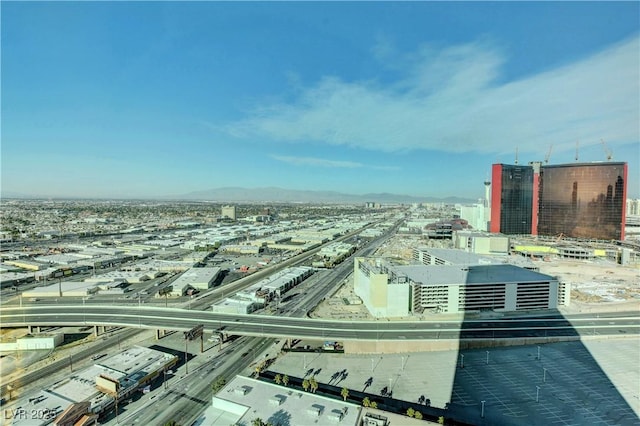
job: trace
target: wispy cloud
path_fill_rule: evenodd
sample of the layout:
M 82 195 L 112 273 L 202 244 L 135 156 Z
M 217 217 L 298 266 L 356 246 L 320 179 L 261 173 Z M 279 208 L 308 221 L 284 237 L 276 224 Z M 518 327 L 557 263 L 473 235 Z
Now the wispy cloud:
M 298 166 L 310 166 L 330 168 L 346 168 L 348 169 L 365 168 L 380 170 L 398 170 L 398 167 L 390 166 L 382 166 L 366 165 L 362 163 L 350 161 L 346 161 L 332 160 L 310 157 L 283 156 L 279 155 L 270 155 L 273 159 L 290 164 Z
M 389 86 L 370 81 L 347 82 L 337 77 L 325 77 L 311 87 L 303 88 L 295 102 L 259 105 L 249 117 L 226 127 L 228 132 L 238 137 L 258 136 L 276 141 L 295 142 L 315 142 L 389 152 L 419 149 L 432 149 L 451 152 L 512 152 L 515 145 L 523 152 L 537 152 L 553 143 L 555 150 L 572 149 L 578 139 L 582 145 L 597 144 L 602 137 L 610 144 L 636 142 L 640 140 L 639 119 L 640 74 L 639 65 L 640 40 L 637 36 L 582 60 L 518 80 L 500 84 L 497 78 L 507 58 L 496 48 L 485 42 L 442 48 L 425 47 L 410 57 L 404 77 Z M 324 161 L 327 167 L 354 167 L 357 163 L 311 159 L 301 159 L 319 166 Z M 377 46 L 376 56 L 387 55 L 390 46 Z

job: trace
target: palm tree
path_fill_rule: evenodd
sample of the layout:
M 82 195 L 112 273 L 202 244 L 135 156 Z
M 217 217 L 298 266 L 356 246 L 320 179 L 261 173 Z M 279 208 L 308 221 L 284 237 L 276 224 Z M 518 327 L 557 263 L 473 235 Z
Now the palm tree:
M 289 382 L 289 378 L 288 375 L 284 375 L 282 378 L 282 383 L 285 385 L 283 386 L 287 386 Z
M 417 420 L 422 420 L 423 418 L 423 414 L 422 416 L 421 412 L 416 410 L 414 413 L 414 418 L 419 419 Z
M 305 391 L 307 391 L 309 389 L 310 385 L 310 381 L 308 379 L 304 379 L 302 383 L 302 386 Z
M 260 373 L 265 369 L 265 365 L 264 361 L 262 362 L 260 362 L 257 366 L 256 364 L 255 370 L 256 376 L 258 376 L 259 378 Z
M 311 377 L 311 379 L 309 379 L 309 383 L 311 388 L 312 393 L 316 393 L 315 392 L 318 388 L 318 384 L 315 378 L 316 377 Z
M 370 406 L 370 408 L 377 409 L 378 405 L 376 401 L 371 401 Z
M 410 417 L 413 417 L 415 413 L 415 410 L 411 407 L 407 409 L 406 415 Z
M 251 421 L 251 425 L 254 426 L 263 426 L 264 424 L 264 423 L 261 418 L 255 418 Z
M 367 397 L 365 397 L 362 401 L 362 405 L 365 407 L 369 407 L 371 406 L 371 402 L 369 398 Z
M 167 298 L 170 293 L 171 295 L 172 289 L 172 288 L 170 285 L 169 287 L 165 287 L 161 289 L 158 293 L 160 296 L 164 296 L 165 298 L 165 307 L 169 306 L 168 305 Z
M 346 400 L 349 395 L 349 390 L 345 387 L 343 387 L 341 391 L 341 395 L 343 398 L 345 402 Z
M 282 383 L 282 378 L 280 374 L 276 374 L 275 378 L 274 379 L 275 383 L 279 385 Z

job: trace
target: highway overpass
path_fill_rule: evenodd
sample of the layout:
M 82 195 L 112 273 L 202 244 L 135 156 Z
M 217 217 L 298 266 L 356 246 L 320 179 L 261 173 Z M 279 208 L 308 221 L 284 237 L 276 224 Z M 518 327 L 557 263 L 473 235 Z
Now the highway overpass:
M 563 318 L 559 315 L 555 317 L 522 318 L 451 321 L 390 321 L 386 320 L 362 321 L 327 320 L 256 315 L 216 313 L 208 311 L 142 306 L 44 305 L 38 306 L 3 308 L 0 314 L 0 327 L 53 326 L 120 326 L 138 328 L 185 331 L 202 324 L 206 332 L 222 331 L 231 335 L 237 335 L 349 341 L 403 341 L 485 339 L 574 336 L 587 334 L 600 335 L 615 335 L 640 334 L 640 313 L 631 313 L 602 315 L 598 318 L 586 317 Z

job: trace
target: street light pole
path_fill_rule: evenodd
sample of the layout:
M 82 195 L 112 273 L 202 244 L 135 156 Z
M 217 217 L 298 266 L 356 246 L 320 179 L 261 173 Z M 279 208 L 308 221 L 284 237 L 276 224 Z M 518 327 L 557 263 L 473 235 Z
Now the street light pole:
M 482 406 L 481 407 L 481 418 L 484 418 L 484 408 L 485 402 L 483 399 L 481 402 Z
M 462 354 L 460 354 L 460 368 L 464 368 L 464 355 Z
M 489 362 L 489 351 L 486 351 L 486 363 L 488 366 Z
M 543 383 L 546 383 L 546 373 L 547 369 L 545 368 L 543 368 Z
M 537 360 L 540 361 L 540 356 L 541 358 L 540 351 L 540 346 L 537 346 Z
M 185 365 L 186 373 L 188 376 L 188 340 L 189 339 L 185 338 Z
M 536 403 L 540 402 L 539 401 L 539 393 L 540 387 L 538 386 L 536 386 Z

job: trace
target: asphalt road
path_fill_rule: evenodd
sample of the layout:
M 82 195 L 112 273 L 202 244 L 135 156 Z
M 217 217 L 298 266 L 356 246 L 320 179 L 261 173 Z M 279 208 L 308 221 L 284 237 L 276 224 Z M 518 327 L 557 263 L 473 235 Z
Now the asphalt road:
M 224 349 L 210 360 L 194 369 L 190 369 L 190 373 L 170 382 L 167 389 L 162 388 L 142 397 L 142 403 L 126 406 L 119 413 L 118 424 L 122 425 L 129 424 L 165 424 L 171 421 L 178 421 L 182 424 L 192 424 L 211 402 L 212 391 L 210 387 L 218 376 L 222 376 L 228 381 L 249 366 L 257 355 L 273 344 L 273 339 L 257 338 L 243 338 L 243 340 L 232 343 L 231 347 Z M 106 424 L 116 424 L 115 416 Z M 178 370 L 175 374 L 183 374 Z
M 72 326 L 97 325 L 112 325 L 142 328 L 177 330 L 186 331 L 202 323 L 207 332 L 222 331 L 228 334 L 273 337 L 283 337 L 338 340 L 413 340 L 436 339 L 466 339 L 545 336 L 574 336 L 581 330 L 593 330 L 598 334 L 640 333 L 640 314 L 636 312 L 619 314 L 610 318 L 599 317 L 558 318 L 539 318 L 487 320 L 444 321 L 347 321 L 220 313 L 205 311 L 143 306 L 89 306 L 67 305 L 55 306 L 49 305 L 24 308 L 4 308 L 0 313 L 0 322 L 3 327 L 18 327 L 27 325 Z

